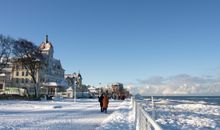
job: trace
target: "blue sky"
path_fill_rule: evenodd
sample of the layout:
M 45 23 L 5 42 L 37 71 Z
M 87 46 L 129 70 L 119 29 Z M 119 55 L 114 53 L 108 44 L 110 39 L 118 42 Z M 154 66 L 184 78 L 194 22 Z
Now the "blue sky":
M 220 1 L 216 0 L 165 0 L 136 0 L 74 0 L 76 1 L 68 0 L 21 0 L 17 1 L 9 0 L 1 0 L 0 17 L 0 33 L 11 36 L 15 38 L 25 38 L 39 44 L 43 41 L 46 34 L 49 34 L 49 40 L 53 43 L 55 50 L 55 57 L 61 60 L 63 67 L 66 71 L 66 73 L 81 72 L 85 84 L 89 84 L 96 85 L 100 82 L 106 84 L 117 81 L 127 84 L 138 84 L 138 80 L 144 80 L 156 76 L 170 77 L 181 74 L 185 74 L 193 76 L 199 76 L 208 75 L 217 76 L 220 71 L 220 62 L 219 58 L 220 54 Z

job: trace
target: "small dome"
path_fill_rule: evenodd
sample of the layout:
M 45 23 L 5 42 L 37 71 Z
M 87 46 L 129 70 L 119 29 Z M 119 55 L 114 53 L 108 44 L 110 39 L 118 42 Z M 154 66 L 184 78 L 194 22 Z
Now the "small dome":
M 54 47 L 53 46 L 48 40 L 48 35 L 46 35 L 46 37 L 45 41 L 40 44 L 40 49 L 43 50 L 49 50 Z
M 81 78 L 82 78 L 82 77 L 80 73 L 78 73 L 78 77 Z
M 40 44 L 40 49 L 43 50 L 49 50 L 54 47 L 52 45 L 51 43 L 46 43 L 44 42 Z

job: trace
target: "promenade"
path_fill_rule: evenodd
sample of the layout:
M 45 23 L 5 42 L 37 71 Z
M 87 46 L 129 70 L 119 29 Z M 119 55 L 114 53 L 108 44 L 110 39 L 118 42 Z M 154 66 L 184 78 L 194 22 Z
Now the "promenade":
M 95 99 L 83 99 L 81 100 L 77 100 L 77 102 L 73 102 L 73 100 L 51 101 L 0 101 L 0 130 L 9 130 L 13 129 L 18 130 L 16 129 L 31 130 L 43 129 L 50 130 L 83 130 L 116 130 L 118 129 L 123 130 L 134 129 L 133 119 L 133 115 L 131 109 L 131 105 L 130 101 L 118 101 L 110 100 L 108 112 L 107 114 L 100 112 L 99 102 Z

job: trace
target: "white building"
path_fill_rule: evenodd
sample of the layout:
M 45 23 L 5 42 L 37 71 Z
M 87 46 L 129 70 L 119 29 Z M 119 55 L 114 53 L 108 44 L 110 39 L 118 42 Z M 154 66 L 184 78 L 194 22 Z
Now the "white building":
M 38 90 L 40 94 L 51 96 L 52 96 L 56 95 L 57 91 L 64 89 L 66 86 L 64 78 L 64 70 L 62 67 L 60 60 L 57 59 L 53 57 L 54 51 L 54 49 L 52 43 L 48 41 L 48 36 L 46 36 L 45 41 L 42 42 L 39 47 L 41 50 L 44 58 L 43 63 L 36 73 L 36 79 L 40 89 Z M 12 75 L 13 80 L 12 86 L 15 87 L 27 88 L 29 94 L 34 94 L 34 84 L 31 77 L 28 73 L 26 69 L 21 65 L 17 64 L 13 64 Z

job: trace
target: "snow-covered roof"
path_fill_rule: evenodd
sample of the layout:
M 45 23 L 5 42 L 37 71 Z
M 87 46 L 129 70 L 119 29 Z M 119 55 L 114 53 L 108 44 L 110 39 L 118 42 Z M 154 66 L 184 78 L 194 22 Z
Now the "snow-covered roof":
M 87 89 L 92 90 L 97 89 L 94 87 L 90 87 Z
M 69 91 L 73 91 L 73 89 L 74 88 L 70 87 L 66 90 Z
M 43 83 L 44 86 L 57 87 L 66 87 L 67 85 L 65 81 L 63 80 L 60 82 L 49 82 Z
M 79 72 L 78 74 L 74 73 L 72 74 L 65 74 L 65 78 L 70 77 L 71 78 L 75 78 L 79 77 L 82 78 L 81 74 Z
M 1 73 L 0 76 L 5 76 L 5 73 Z
M 56 82 L 47 82 L 42 84 L 46 85 L 44 86 L 58 86 L 60 85 Z

